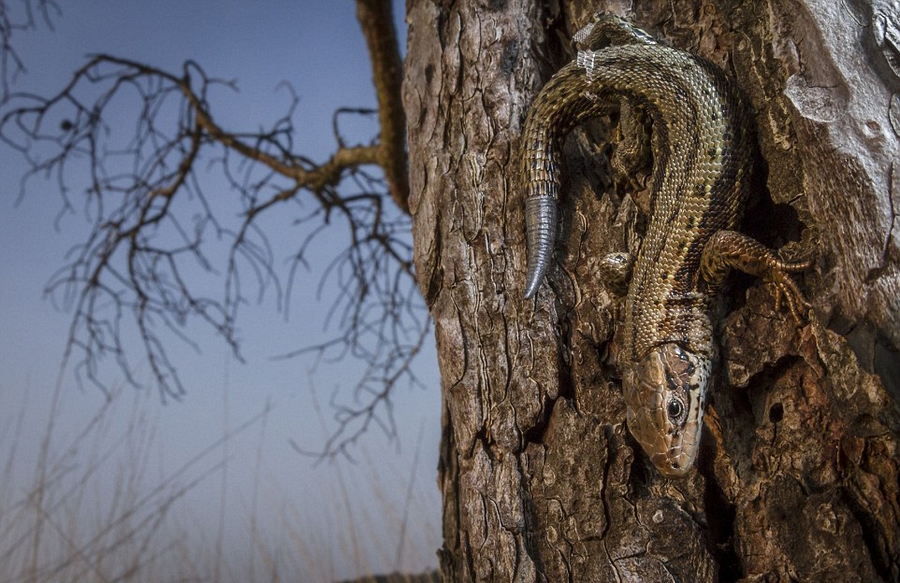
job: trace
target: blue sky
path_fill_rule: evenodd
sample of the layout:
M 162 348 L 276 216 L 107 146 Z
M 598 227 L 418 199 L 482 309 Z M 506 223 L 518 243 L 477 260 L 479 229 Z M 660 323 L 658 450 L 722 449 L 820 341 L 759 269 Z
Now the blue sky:
M 435 483 L 440 422 L 438 375 L 432 346 L 419 359 L 417 371 L 429 388 L 399 387 L 394 399 L 399 439 L 391 441 L 375 429 L 356 450 L 359 463 L 318 464 L 293 452 L 289 439 L 313 450 L 323 444 L 323 433 L 334 428 L 328 403 L 332 395 L 351 388 L 355 379 L 352 363 L 315 366 L 313 359 L 271 359 L 324 336 L 322 316 L 329 306 L 315 299 L 317 275 L 330 259 L 331 238 L 323 240 L 304 280 L 310 284 L 295 292 L 289 322 L 276 309 L 271 295 L 243 311 L 240 322 L 246 365 L 233 360 L 227 347 L 205 329 L 192 330 L 202 353 L 172 345 L 187 392 L 183 401 L 163 406 L 154 390 L 123 389 L 124 400 L 140 402 L 139 414 L 153 420 L 156 436 L 150 456 L 157 475 L 166 476 L 211 443 L 270 405 L 267 417 L 211 455 L 204 463 L 228 463 L 185 496 L 189 526 L 205 533 L 217 533 L 224 515 L 226 551 L 241 564 L 254 491 L 260 492 L 254 506 L 259 528 L 279 553 L 292 554 L 297 531 L 309 538 L 307 551 L 324 564 L 322 580 L 354 575 L 355 566 L 378 572 L 400 568 L 418 570 L 434 565 L 439 533 L 439 498 Z M 279 119 L 288 105 L 288 93 L 275 90 L 280 81 L 289 80 L 301 98 L 295 118 L 298 150 L 314 159 L 323 159 L 334 149 L 330 116 L 335 107 L 372 107 L 374 103 L 367 57 L 351 0 L 327 2 L 208 0 L 199 1 L 75 0 L 65 3 L 51 33 L 45 28 L 16 36 L 15 43 L 29 70 L 14 88 L 46 95 L 59 89 L 90 53 L 105 52 L 178 72 L 184 59 L 194 59 L 212 76 L 237 80 L 239 93 L 216 92 L 213 101 L 215 119 L 227 129 L 251 131 Z M 54 227 L 60 205 L 54 182 L 30 181 L 24 199 L 16 203 L 23 162 L 6 147 L 0 147 L 0 174 L 6 179 L 0 193 L 0 269 L 4 275 L 0 291 L 0 421 L 6 428 L 21 411 L 26 420 L 17 438 L 17 488 L 27 488 L 46 426 L 47 410 L 59 378 L 63 402 L 54 431 L 61 443 L 85 425 L 104 400 L 99 390 L 77 388 L 70 370 L 59 373 L 70 316 L 41 293 L 53 272 L 64 264 L 66 251 L 86 237 L 89 226 L 82 215 L 67 215 Z M 397 542 L 407 486 L 412 479 L 417 503 L 410 505 L 409 544 L 397 566 Z M 298 233 L 273 222 L 270 234 L 279 262 L 290 255 Z M 378 534 L 379 545 L 345 542 L 349 520 L 362 533 L 393 524 Z M 107 429 L 112 440 L 134 421 L 135 409 L 122 406 L 122 428 Z M 289 535 L 277 518 L 285 518 L 286 508 L 297 515 Z M 0 462 L 11 435 L 0 426 Z M 122 379 L 110 368 L 106 379 L 113 387 Z M 208 188 L 229 192 L 211 175 Z M 402 24 L 403 1 L 396 1 L 398 24 Z M 136 377 L 149 380 L 139 365 Z

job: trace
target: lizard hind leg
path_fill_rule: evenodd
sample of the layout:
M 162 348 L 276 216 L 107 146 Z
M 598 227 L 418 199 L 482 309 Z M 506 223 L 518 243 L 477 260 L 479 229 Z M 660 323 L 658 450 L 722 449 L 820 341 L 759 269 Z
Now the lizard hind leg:
M 631 276 L 634 261 L 634 257 L 628 253 L 622 252 L 615 252 L 604 256 L 597 265 L 597 273 L 606 287 L 616 295 L 621 296 L 625 295 Z
M 648 33 L 617 15 L 610 13 L 597 12 L 593 21 L 577 31 L 572 37 L 572 41 L 576 49 L 580 51 L 596 51 L 611 45 L 633 44 L 635 43 L 656 44 L 656 40 Z
M 786 301 L 789 310 L 796 321 L 800 324 L 804 319 L 800 312 L 806 313 L 811 307 L 789 273 L 802 272 L 809 267 L 811 261 L 785 261 L 776 256 L 775 253 L 754 239 L 735 231 L 723 230 L 715 233 L 705 246 L 701 258 L 701 275 L 714 289 L 722 284 L 731 268 L 737 269 L 743 272 L 760 278 L 774 287 L 775 310 L 780 310 L 782 299 Z

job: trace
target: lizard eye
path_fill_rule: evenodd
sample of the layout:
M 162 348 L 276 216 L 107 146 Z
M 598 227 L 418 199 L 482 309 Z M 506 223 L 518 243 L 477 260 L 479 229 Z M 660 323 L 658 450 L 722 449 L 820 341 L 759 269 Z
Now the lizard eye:
M 685 408 L 684 403 L 679 399 L 674 397 L 670 398 L 666 406 L 666 411 L 669 418 L 672 423 L 677 426 L 681 425 L 684 421 L 685 413 Z

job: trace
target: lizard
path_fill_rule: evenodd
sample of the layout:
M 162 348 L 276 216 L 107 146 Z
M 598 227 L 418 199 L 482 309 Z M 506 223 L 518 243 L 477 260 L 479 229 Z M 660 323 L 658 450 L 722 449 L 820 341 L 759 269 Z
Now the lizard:
M 716 357 L 710 306 L 733 268 L 761 278 L 774 288 L 775 308 L 780 311 L 782 297 L 799 325 L 810 306 L 789 273 L 805 271 L 810 261 L 785 261 L 756 240 L 737 231 L 749 193 L 754 147 L 750 113 L 737 86 L 719 67 L 692 53 L 657 42 L 651 35 L 616 15 L 602 13 L 572 37 L 578 54 L 549 80 L 534 99 L 523 125 L 521 159 L 524 185 L 528 270 L 525 299 L 535 297 L 552 259 L 557 233 L 561 146 L 565 136 L 583 121 L 624 107 L 642 112 L 650 119 L 649 136 L 653 162 L 647 231 L 637 253 L 612 253 L 601 260 L 601 274 L 609 282 L 627 283 L 621 345 L 614 356 L 621 376 L 628 429 L 661 474 L 671 479 L 686 475 L 695 462 L 699 446 L 705 401 Z

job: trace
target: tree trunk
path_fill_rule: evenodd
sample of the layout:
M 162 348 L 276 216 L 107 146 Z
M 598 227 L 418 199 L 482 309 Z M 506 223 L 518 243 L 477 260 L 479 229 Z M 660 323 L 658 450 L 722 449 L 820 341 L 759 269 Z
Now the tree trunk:
M 900 93 L 900 16 L 892 0 L 825 0 L 601 2 L 514 0 L 408 0 L 409 39 L 404 98 L 409 124 L 410 172 L 416 270 L 434 319 L 442 377 L 443 434 L 439 480 L 444 502 L 441 570 L 445 581 L 900 581 L 900 412 L 900 217 Z M 605 350 L 622 320 L 617 300 L 594 274 L 598 257 L 627 248 L 634 237 L 635 204 L 609 184 L 601 126 L 575 131 L 566 142 L 559 258 L 535 301 L 524 301 L 525 261 L 523 194 L 518 173 L 519 137 L 528 105 L 554 70 L 572 58 L 568 39 L 600 9 L 624 14 L 622 4 L 634 8 L 628 19 L 681 47 L 709 58 L 737 79 L 756 113 L 760 161 L 743 229 L 775 249 L 789 243 L 801 253 L 813 252 L 813 265 L 798 281 L 815 308 L 808 323 L 798 327 L 785 311 L 776 313 L 770 292 L 761 282 L 733 276 L 716 318 L 719 359 L 696 469 L 680 480 L 662 479 L 627 432 L 620 382 Z

